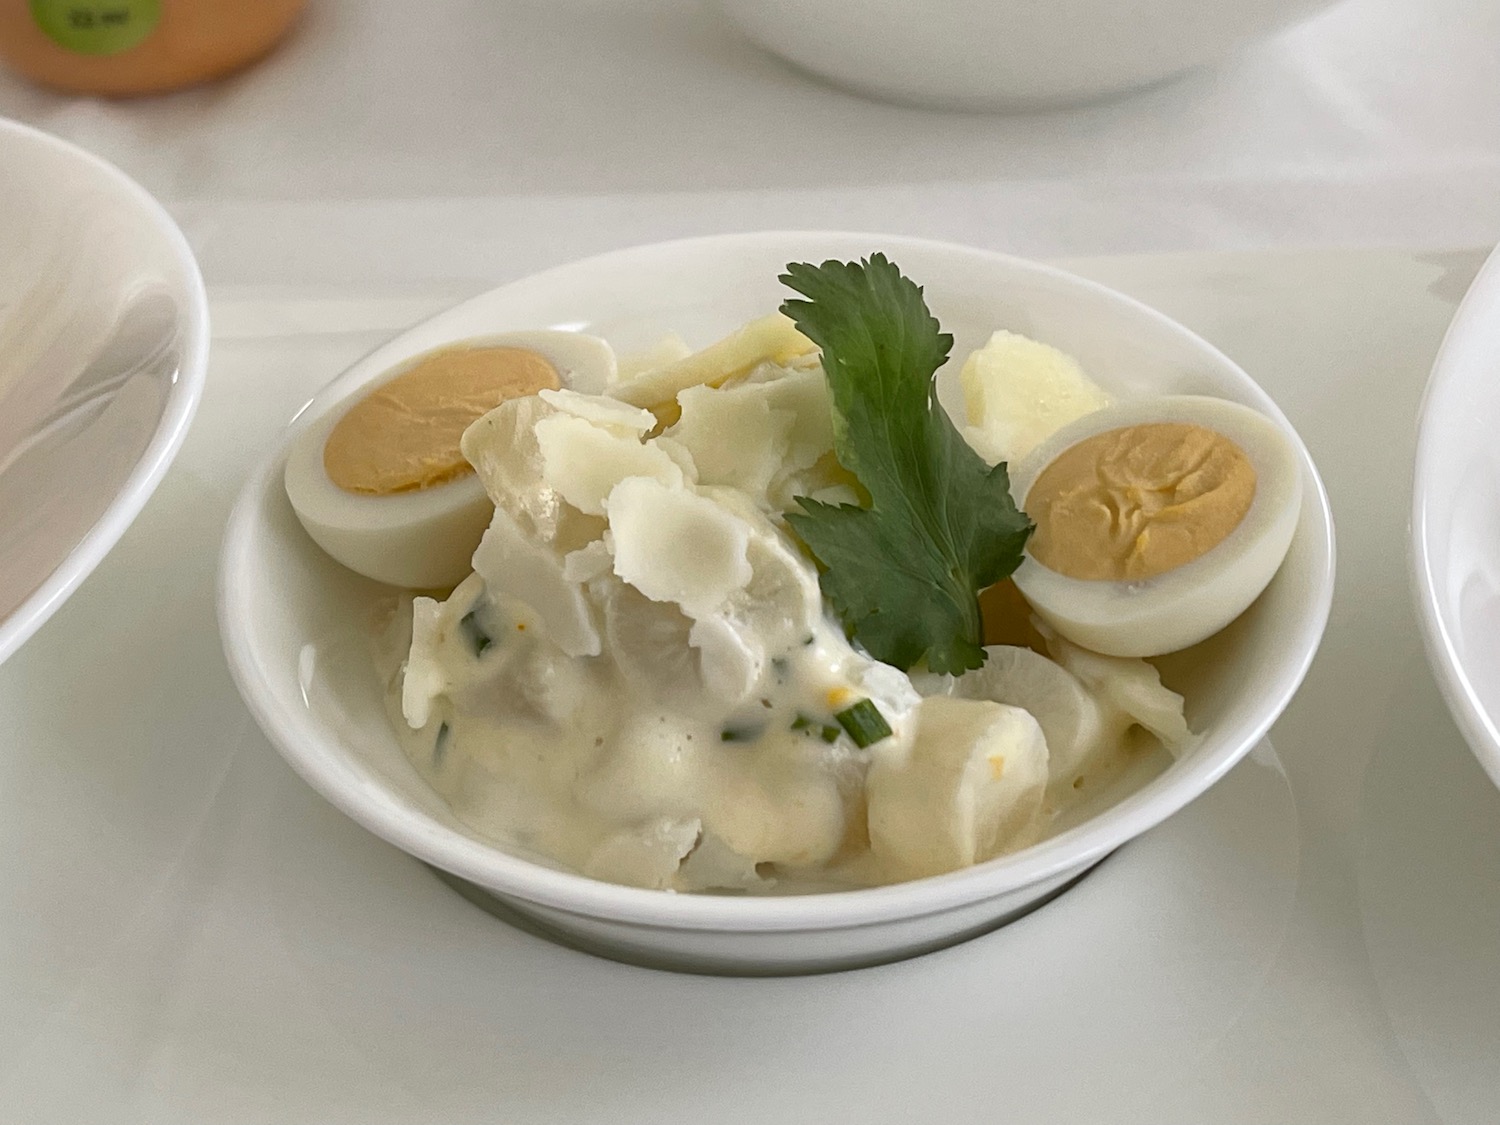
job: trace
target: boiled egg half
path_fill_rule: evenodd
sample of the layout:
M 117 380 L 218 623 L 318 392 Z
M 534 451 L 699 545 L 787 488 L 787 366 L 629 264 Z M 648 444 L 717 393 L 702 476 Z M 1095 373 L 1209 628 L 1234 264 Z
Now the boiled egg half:
M 1218 632 L 1247 609 L 1271 581 L 1288 552 L 1300 515 L 1302 488 L 1300 461 L 1292 442 L 1279 425 L 1253 409 L 1225 400 L 1194 395 L 1130 399 L 1087 415 L 1061 428 L 1012 469 L 1012 493 L 1037 526 L 1014 584 L 1040 617 L 1063 637 L 1094 652 L 1123 657 L 1150 657 L 1186 648 Z
M 441 588 L 455 585 L 470 572 L 472 556 L 494 511 L 481 483 L 460 450 L 460 439 L 469 425 L 507 399 L 564 387 L 597 394 L 615 374 L 615 354 L 603 339 L 574 332 L 541 330 L 508 333 L 452 343 L 409 359 L 306 426 L 289 453 L 283 480 L 292 507 L 307 532 L 330 556 L 356 572 L 385 583 L 412 588 Z

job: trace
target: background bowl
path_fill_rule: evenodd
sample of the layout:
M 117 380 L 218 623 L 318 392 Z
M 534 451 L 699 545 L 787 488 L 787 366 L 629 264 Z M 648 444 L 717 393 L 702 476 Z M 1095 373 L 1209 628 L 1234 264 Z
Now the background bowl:
M 202 281 L 191 251 L 169 215 L 141 188 L 116 168 L 70 144 L 16 123 L 0 120 L 0 455 L 0 662 L 10 655 L 58 608 L 115 544 L 154 490 L 181 444 L 199 399 L 208 355 L 208 314 Z
M 1112 850 L 1196 798 L 1257 743 L 1299 685 L 1322 635 L 1333 590 L 1332 516 L 1314 466 L 1277 407 L 1236 365 L 1190 332 L 1129 298 L 1058 271 L 993 253 L 907 238 L 843 233 L 764 233 L 695 239 L 616 252 L 545 272 L 475 298 L 410 330 L 365 358 L 323 390 L 247 484 L 229 519 L 221 562 L 219 619 L 230 666 L 248 706 L 290 763 L 325 797 L 372 831 L 584 946 L 623 958 L 711 971 L 789 972 L 858 966 L 936 948 L 993 927 L 1047 898 Z M 961 356 L 1003 325 L 1073 352 L 1107 387 L 1119 392 L 1210 393 L 1251 405 L 1285 426 L 1298 451 L 1306 488 L 1301 520 L 1286 563 L 1260 600 L 1224 634 L 1161 663 L 1168 682 L 1188 695 L 1188 720 L 1202 738 L 1191 752 L 1160 775 L 1135 779 L 1105 812 L 1032 848 L 963 871 L 889 887 L 782 898 L 676 895 L 597 882 L 483 839 L 462 824 L 406 761 L 388 724 L 367 640 L 373 602 L 384 590 L 334 564 L 302 533 L 280 481 L 286 449 L 298 428 L 408 356 L 458 338 L 527 327 L 572 328 L 598 333 L 623 350 L 642 345 L 670 328 L 701 344 L 776 306 L 785 294 L 775 278 L 788 261 L 860 256 L 884 250 L 921 285 Z
M 1139 4 L 1111 0 L 755 0 L 714 0 L 720 10 L 754 42 L 804 69 L 857 92 L 879 98 L 934 107 L 972 109 L 1026 109 L 1077 103 L 1141 87 L 1225 56 L 1244 44 L 1282 29 L 1330 5 L 1332 0 L 1159 0 Z
M 1460 306 L 1436 358 L 1419 415 L 1419 434 L 1414 464 L 1411 545 L 1413 591 L 1430 662 L 1452 715 L 1487 773 L 1500 786 L 1500 253 L 1497 249 L 1482 268 Z

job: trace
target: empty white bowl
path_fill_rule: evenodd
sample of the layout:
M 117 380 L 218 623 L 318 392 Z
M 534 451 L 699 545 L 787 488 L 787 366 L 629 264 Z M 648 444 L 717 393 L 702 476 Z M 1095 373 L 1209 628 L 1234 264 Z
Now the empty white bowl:
M 965 247 L 880 235 L 833 233 L 761 233 L 704 238 L 625 250 L 554 269 L 492 291 L 437 316 L 372 353 L 324 389 L 249 480 L 229 520 L 221 561 L 220 621 L 229 662 L 244 698 L 271 739 L 311 785 L 361 824 L 429 863 L 472 883 L 576 943 L 628 959 L 708 971 L 793 972 L 856 966 L 932 949 L 983 931 L 1040 902 L 1110 852 L 1196 798 L 1258 742 L 1297 688 L 1321 638 L 1333 590 L 1333 531 L 1326 497 L 1311 460 L 1277 408 L 1240 368 L 1192 333 L 1129 298 L 1054 269 Z M 1249 404 L 1282 424 L 1298 450 L 1305 484 L 1301 520 L 1286 564 L 1257 604 L 1219 638 L 1162 662 L 1168 681 L 1187 694 L 1189 722 L 1202 738 L 1189 754 L 1091 820 L 1019 853 L 943 876 L 872 889 L 776 898 L 673 894 L 598 882 L 486 841 L 460 822 L 406 761 L 389 726 L 365 633 L 379 588 L 334 564 L 305 535 L 287 501 L 281 479 L 286 450 L 300 426 L 406 357 L 454 339 L 525 327 L 581 328 L 630 349 L 673 327 L 701 344 L 776 306 L 785 295 L 776 278 L 787 262 L 856 257 L 883 250 L 920 284 L 962 357 L 999 325 L 1034 335 L 1076 355 L 1103 383 L 1119 392 L 1207 393 Z
M 1435 361 L 1419 416 L 1419 434 L 1414 466 L 1411 550 L 1414 595 L 1431 666 L 1456 722 L 1489 776 L 1500 786 L 1500 253 L 1499 249 L 1487 261 L 1460 306 Z
M 753 41 L 804 69 L 857 92 L 884 99 L 943 108 L 980 109 L 1024 109 L 1077 103 L 1142 87 L 1219 58 L 1329 6 L 1332 0 L 1152 0 L 1144 4 L 1115 0 L 773 0 L 714 0 L 717 6 Z
M 110 550 L 153 492 L 184 439 L 202 389 L 208 349 L 208 314 L 202 281 L 191 251 L 170 217 L 145 191 L 113 166 L 55 137 L 0 119 L 0 457 L 0 662 L 14 652 L 64 601 Z

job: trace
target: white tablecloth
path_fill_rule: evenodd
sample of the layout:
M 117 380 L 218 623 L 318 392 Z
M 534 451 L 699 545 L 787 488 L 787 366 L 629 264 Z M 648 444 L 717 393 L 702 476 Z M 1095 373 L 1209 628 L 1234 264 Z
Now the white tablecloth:
M 1069 267 L 1159 307 L 1242 361 L 1286 410 L 1322 469 L 1339 529 L 1339 572 L 1330 628 L 1304 686 L 1271 733 L 1280 759 L 1257 753 L 1196 803 L 1108 860 L 1074 890 L 1021 922 L 941 954 L 867 971 L 777 981 L 695 977 L 628 968 L 566 950 L 494 920 L 317 797 L 274 752 L 236 698 L 215 630 L 215 555 L 232 497 L 299 402 L 371 345 L 454 296 L 445 285 L 367 298 L 346 282 L 316 301 L 221 287 L 214 301 L 215 362 L 193 430 L 156 496 L 96 573 L 0 674 L 0 1122 L 4 1125 L 801 1125 L 993 1125 L 1496 1125 L 1500 1084 L 1500 798 L 1451 724 L 1425 664 L 1405 581 L 1405 491 L 1415 433 L 1411 423 L 1432 356 L 1480 256 L 1356 251 L 1075 260 Z
M 1500 5 L 1493 0 L 1352 0 L 1226 64 L 1114 104 L 1014 117 L 918 111 L 866 101 L 803 76 L 745 43 L 699 5 L 683 0 L 316 0 L 293 39 L 266 63 L 225 83 L 161 98 L 113 103 L 48 94 L 0 74 L 0 111 L 62 134 L 116 161 L 167 202 L 184 224 L 213 283 L 493 281 L 606 247 L 686 234 L 758 227 L 859 227 L 945 237 L 1037 256 L 1325 244 L 1480 245 L 1500 240 Z

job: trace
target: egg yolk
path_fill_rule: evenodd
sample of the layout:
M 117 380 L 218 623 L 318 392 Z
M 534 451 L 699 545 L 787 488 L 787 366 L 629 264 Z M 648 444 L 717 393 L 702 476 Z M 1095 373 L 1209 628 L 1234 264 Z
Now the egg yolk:
M 335 425 L 324 447 L 324 467 L 331 481 L 346 492 L 368 495 L 388 495 L 425 489 L 446 483 L 473 471 L 459 449 L 461 436 L 471 423 L 506 400 L 560 387 L 559 373 L 545 357 L 528 349 L 508 347 L 459 346 L 433 352 L 356 403 Z
M 1130 426 L 1092 436 L 1067 449 L 1038 476 L 1023 505 L 1036 526 L 1028 551 L 1042 565 L 1065 576 L 1084 580 L 1139 581 L 1150 579 L 1201 557 L 1228 537 L 1249 512 L 1256 491 L 1256 473 L 1244 451 L 1230 439 L 1203 426 L 1177 422 L 1157 422 Z

